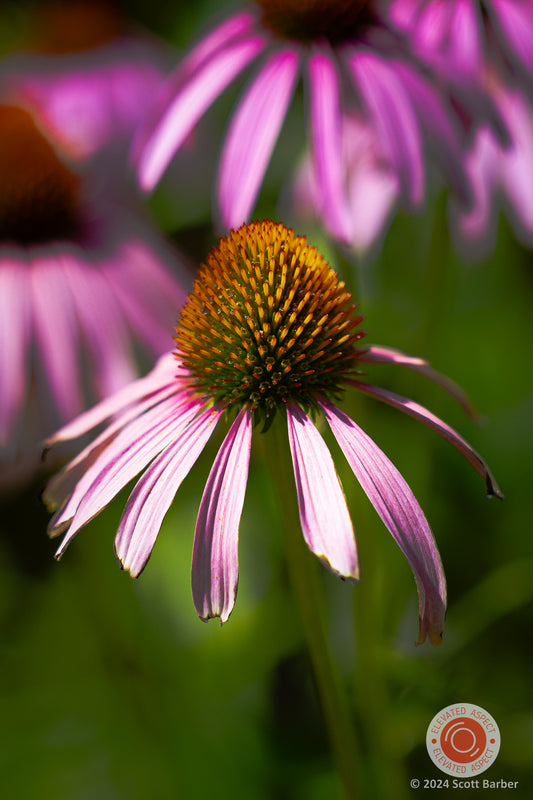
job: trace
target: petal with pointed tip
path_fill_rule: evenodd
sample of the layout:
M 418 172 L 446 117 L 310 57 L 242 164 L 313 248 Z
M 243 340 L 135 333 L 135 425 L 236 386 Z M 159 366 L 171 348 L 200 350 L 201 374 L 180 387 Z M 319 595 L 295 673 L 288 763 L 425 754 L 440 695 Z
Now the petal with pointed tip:
M 437 432 L 463 454 L 474 468 L 485 480 L 488 496 L 495 496 L 501 499 L 503 496 L 488 466 L 479 454 L 452 428 L 426 408 L 411 400 L 397 394 L 363 382 L 354 380 L 349 383 L 366 394 L 377 398 L 419 420 Z
M 356 477 L 385 525 L 406 557 L 413 571 L 418 590 L 420 626 L 418 644 L 422 644 L 428 635 L 433 644 L 440 644 L 444 623 L 446 600 L 445 577 L 437 547 L 426 519 L 410 488 L 399 472 L 371 438 L 348 417 L 329 401 L 324 400 L 321 404 L 327 420 Z

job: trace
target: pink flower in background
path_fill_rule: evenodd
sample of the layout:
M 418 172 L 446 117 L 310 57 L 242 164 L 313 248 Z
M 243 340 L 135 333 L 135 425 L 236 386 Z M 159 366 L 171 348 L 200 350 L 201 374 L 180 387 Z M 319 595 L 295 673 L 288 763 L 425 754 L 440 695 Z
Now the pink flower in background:
M 169 330 L 187 293 L 181 282 L 186 279 L 182 260 L 149 222 L 131 190 L 132 180 L 125 167 L 112 173 L 101 164 L 68 160 L 37 117 L 16 102 L 15 88 L 0 99 L 0 372 L 0 485 L 22 479 L 38 465 L 39 440 L 61 423 L 139 374 L 139 355 L 150 359 L 169 349 Z
M 462 125 L 449 98 L 414 63 L 409 43 L 390 30 L 386 3 L 320 0 L 279 2 L 262 1 L 226 19 L 193 47 L 166 81 L 137 134 L 132 153 L 142 189 L 153 190 L 173 156 L 205 112 L 223 91 L 255 62 L 256 69 L 236 105 L 224 139 L 216 183 L 216 205 L 224 227 L 236 227 L 250 217 L 271 156 L 301 75 L 306 100 L 313 178 L 320 203 L 317 211 L 328 230 L 342 241 L 351 242 L 356 235 L 347 177 L 347 165 L 342 141 L 344 115 L 354 115 L 365 128 L 386 168 L 396 182 L 401 201 L 410 208 L 420 207 L 425 195 L 428 151 L 443 170 L 452 187 L 465 201 L 469 196 L 461 165 Z M 369 217 L 373 207 L 369 201 Z
M 407 36 L 417 57 L 432 66 L 440 77 L 452 85 L 455 103 L 460 104 L 463 116 L 473 124 L 479 123 L 490 124 L 503 141 L 505 133 L 492 102 L 491 93 L 479 92 L 479 86 L 484 87 L 487 66 L 494 67 L 496 61 L 510 69 L 516 79 L 527 74 L 529 82 L 533 76 L 533 1 L 528 0 L 389 0 L 389 17 L 392 23 Z
M 366 252 L 382 238 L 397 206 L 400 192 L 397 178 L 378 149 L 376 140 L 369 125 L 354 116 L 344 116 L 342 128 L 343 157 L 346 169 L 347 199 L 349 205 L 352 224 L 349 244 L 359 253 Z M 320 207 L 320 193 L 311 156 L 307 153 L 298 167 L 290 188 L 290 207 L 301 221 L 317 218 Z
M 473 190 L 473 205 L 467 212 L 452 202 L 451 209 L 452 231 L 457 247 L 466 257 L 475 258 L 487 257 L 494 247 L 498 230 L 498 216 L 500 208 L 504 209 L 518 239 L 526 246 L 533 246 L 533 194 L 531 190 L 533 183 L 533 108 L 530 98 L 520 88 L 505 85 L 494 76 L 491 84 L 496 102 L 509 132 L 510 143 L 504 148 L 487 125 L 477 129 L 472 146 L 465 156 L 465 168 Z
M 101 155 L 110 147 L 114 160 L 119 156 L 123 162 L 133 132 L 147 106 L 170 67 L 170 52 L 168 46 L 154 37 L 130 31 L 115 4 L 99 0 L 72 0 L 67 4 L 50 2 L 36 6 L 30 19 L 35 29 L 35 35 L 28 40 L 26 48 L 10 54 L 0 62 L 0 92 L 5 99 L 11 94 L 33 113 L 38 114 L 42 126 L 65 154 L 77 158 Z
M 485 462 L 453 429 L 417 403 L 361 380 L 360 366 L 379 362 L 400 364 L 424 373 L 465 403 L 459 388 L 432 370 L 427 362 L 385 347 L 359 347 L 361 320 L 350 294 L 320 254 L 283 225 L 267 222 L 245 225 L 219 242 L 202 267 L 176 327 L 177 352 L 163 356 L 152 372 L 78 417 L 51 438 L 48 445 L 78 437 L 109 419 L 108 426 L 51 481 L 44 494 L 48 506 L 59 509 L 50 524 L 50 535 L 65 534 L 56 556 L 60 556 L 77 532 L 105 507 L 138 473 L 143 473 L 131 493 L 118 528 L 114 546 L 122 567 L 137 577 L 147 564 L 165 515 L 179 487 L 201 453 L 221 418 L 235 418 L 216 456 L 205 487 L 197 519 L 192 562 L 192 589 L 195 608 L 201 618 L 219 617 L 223 623 L 232 611 L 238 584 L 238 531 L 247 482 L 253 423 L 262 423 L 266 432 L 277 413 L 286 421 L 303 535 L 308 546 L 334 574 L 356 582 L 359 576 L 357 549 L 347 504 L 328 448 L 311 417 L 323 416 L 353 471 L 382 520 L 409 561 L 418 588 L 420 619 L 419 644 L 427 638 L 438 645 L 442 634 L 446 601 L 445 579 L 439 554 L 427 521 L 405 480 L 376 444 L 336 405 L 347 386 L 382 400 L 427 424 L 453 444 L 485 479 L 489 495 L 501 495 Z

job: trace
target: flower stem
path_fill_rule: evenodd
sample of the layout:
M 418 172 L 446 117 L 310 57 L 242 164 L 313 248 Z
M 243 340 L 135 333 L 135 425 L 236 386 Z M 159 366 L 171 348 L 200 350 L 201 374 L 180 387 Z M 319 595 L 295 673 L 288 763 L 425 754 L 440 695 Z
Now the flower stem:
M 360 783 L 357 766 L 360 762 L 358 756 L 359 748 L 352 722 L 349 705 L 342 682 L 329 648 L 319 562 L 306 547 L 299 522 L 294 481 L 290 468 L 291 460 L 286 433 L 284 434 L 282 420 L 278 418 L 273 424 L 264 450 L 269 463 L 285 537 L 287 558 L 290 578 L 299 608 L 331 747 L 347 798 L 357 798 L 360 794 L 358 787 Z

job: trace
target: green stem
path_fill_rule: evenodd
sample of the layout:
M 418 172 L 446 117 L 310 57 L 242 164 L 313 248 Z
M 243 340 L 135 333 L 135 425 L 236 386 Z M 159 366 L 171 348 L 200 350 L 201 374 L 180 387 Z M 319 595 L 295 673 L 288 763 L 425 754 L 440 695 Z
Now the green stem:
M 268 460 L 276 494 L 276 501 L 283 524 L 289 573 L 295 595 L 298 603 L 304 631 L 332 749 L 347 797 L 356 798 L 361 795 L 358 789 L 360 783 L 357 766 L 360 761 L 358 756 L 359 748 L 354 731 L 348 702 L 341 679 L 330 652 L 328 641 L 322 586 L 319 563 L 306 547 L 302 534 L 297 510 L 295 485 L 291 472 L 291 461 L 286 434 L 284 435 L 282 420 L 278 418 L 274 423 L 265 443 L 265 453 Z

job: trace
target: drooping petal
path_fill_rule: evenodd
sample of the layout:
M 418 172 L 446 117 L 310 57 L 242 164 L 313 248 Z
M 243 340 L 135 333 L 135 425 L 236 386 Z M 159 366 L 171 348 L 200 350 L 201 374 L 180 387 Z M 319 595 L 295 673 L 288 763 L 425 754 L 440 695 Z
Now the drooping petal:
M 198 615 L 204 620 L 219 616 L 222 624 L 227 620 L 233 608 L 238 585 L 238 531 L 247 482 L 252 430 L 250 410 L 243 409 L 236 418 L 222 444 L 209 475 L 202 498 L 196 525 L 191 573 L 193 601 Z
M 401 81 L 394 71 L 393 67 L 367 50 L 359 49 L 351 52 L 346 58 L 349 71 L 366 108 L 380 142 L 381 148 L 391 167 L 398 177 L 399 183 L 406 201 L 413 206 L 419 206 L 423 199 L 425 184 L 425 177 L 423 159 L 423 150 L 419 125 L 410 100 Z
M 309 548 L 334 573 L 355 582 L 359 579 L 359 568 L 355 538 L 343 491 L 327 446 L 309 417 L 295 403 L 287 407 L 288 432 L 296 485 L 301 525 L 305 540 Z
M 70 461 L 51 479 L 46 488 L 43 498 L 50 509 L 58 508 L 72 495 L 78 483 L 103 450 L 117 434 L 121 430 L 130 422 L 156 406 L 171 395 L 177 393 L 175 385 L 171 384 L 158 392 L 151 394 L 115 417 L 111 423 Z
M 488 466 L 479 454 L 452 428 L 426 408 L 411 400 L 397 394 L 363 382 L 353 380 L 351 384 L 364 393 L 377 398 L 401 410 L 432 428 L 464 455 L 473 467 L 485 480 L 488 496 L 503 497 L 497 483 Z
M 323 216 L 329 228 L 335 236 L 347 242 L 351 239 L 351 225 L 347 194 L 346 168 L 343 159 L 342 126 L 339 96 L 339 81 L 334 63 L 333 53 L 324 48 L 310 57 L 308 66 L 309 84 L 311 151 L 314 168 L 314 174 L 317 185 L 317 198 L 321 204 L 317 212 Z
M 362 363 L 391 363 L 405 366 L 424 375 L 445 390 L 460 404 L 469 416 L 476 419 L 478 415 L 470 400 L 462 388 L 451 379 L 436 370 L 424 359 L 411 356 L 394 348 L 378 345 L 372 345 L 358 356 L 358 361 Z
M 399 472 L 371 438 L 348 417 L 329 401 L 324 400 L 321 404 L 327 420 L 356 477 L 385 525 L 406 557 L 413 571 L 418 590 L 420 626 L 418 644 L 422 644 L 428 635 L 433 644 L 440 644 L 443 629 L 446 605 L 446 593 L 445 578 L 438 549 L 426 519 L 410 488 Z
M 115 552 L 124 570 L 128 570 L 133 577 L 137 577 L 144 568 L 149 558 L 162 523 L 178 489 L 201 453 L 213 432 L 220 417 L 222 411 L 207 408 L 197 416 L 180 436 L 176 442 L 172 444 L 149 466 L 132 491 L 119 524 L 115 541 Z
M 27 372 L 26 357 L 31 330 L 31 320 L 28 301 L 30 295 L 28 276 L 25 264 L 21 264 L 2 255 L 2 264 L 0 270 L 0 296 L 2 300 L 2 311 L 0 321 L 0 444 L 8 439 L 23 402 L 27 381 Z
M 205 60 L 185 82 L 179 68 L 170 80 L 177 84 L 174 98 L 165 109 L 152 132 L 147 136 L 137 164 L 137 173 L 139 182 L 143 189 L 149 191 L 155 186 L 173 156 L 204 112 L 223 91 L 264 47 L 264 38 L 257 36 L 250 36 L 245 39 L 239 40 L 214 53 L 210 58 Z
M 51 521 L 49 531 L 52 537 L 69 526 L 69 530 L 55 556 L 60 557 L 68 543 L 79 529 L 85 525 L 105 507 L 122 488 L 154 458 L 182 433 L 200 408 L 198 401 L 190 402 L 183 409 L 176 401 L 176 397 L 171 397 L 125 427 L 109 445 L 101 452 L 96 460 L 86 471 L 66 504 Z
M 217 197 L 223 224 L 228 228 L 236 228 L 247 220 L 253 208 L 260 186 L 294 91 L 298 70 L 298 54 L 293 50 L 287 48 L 274 54 L 266 61 L 238 104 L 237 110 L 232 119 L 222 153 L 217 184 Z

